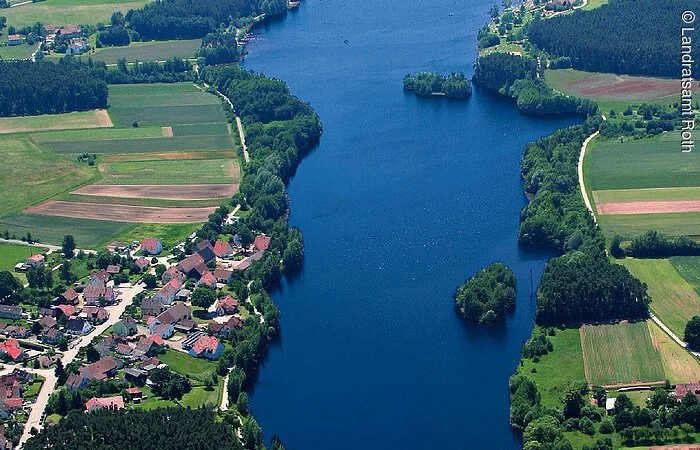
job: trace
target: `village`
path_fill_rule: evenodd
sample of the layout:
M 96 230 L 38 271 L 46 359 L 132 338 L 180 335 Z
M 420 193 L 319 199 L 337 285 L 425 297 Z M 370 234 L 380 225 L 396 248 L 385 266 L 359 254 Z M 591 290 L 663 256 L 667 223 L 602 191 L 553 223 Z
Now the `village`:
M 246 285 L 246 298 L 237 298 L 233 283 L 255 261 L 260 260 L 271 243 L 271 238 L 261 234 L 244 243 L 236 234 L 228 241 L 196 240 L 194 233 L 187 241 L 172 249 L 179 256 L 165 255 L 160 239 L 148 237 L 131 243 L 113 242 L 98 257 L 94 252 L 87 256 L 81 251 L 79 257 L 96 259 L 103 267 L 78 280 L 46 306 L 0 304 L 0 358 L 3 363 L 0 373 L 0 420 L 22 433 L 21 443 L 34 434 L 46 423 L 54 423 L 70 410 L 120 409 L 135 406 L 145 406 L 150 402 L 161 407 L 163 401 L 181 398 L 196 385 L 217 395 L 212 405 L 227 410 L 226 380 L 218 380 L 215 364 L 203 365 L 196 361 L 216 361 L 231 344 L 223 340 L 242 328 L 246 319 L 264 323 L 265 319 L 252 302 Z M 59 269 L 47 267 L 51 251 L 44 254 L 35 254 L 14 266 L 17 273 Z M 14 434 L 0 432 L 0 448 L 13 448 L 5 436 Z M 211 365 L 211 373 L 190 373 L 187 369 L 208 371 Z

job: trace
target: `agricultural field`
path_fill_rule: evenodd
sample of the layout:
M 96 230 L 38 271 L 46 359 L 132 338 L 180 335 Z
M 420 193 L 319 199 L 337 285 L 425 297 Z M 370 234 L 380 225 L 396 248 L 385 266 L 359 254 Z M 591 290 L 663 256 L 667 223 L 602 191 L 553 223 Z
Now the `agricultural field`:
M 623 265 L 637 278 L 647 284 L 649 294 L 652 300 L 650 307 L 654 314 L 675 333 L 683 337 L 685 326 L 692 316 L 700 313 L 700 297 L 691 284 L 682 277 L 669 259 L 639 259 L 627 258 L 619 261 Z M 685 266 L 689 260 L 675 258 L 678 264 Z
M 143 238 L 145 236 L 158 236 L 162 243 L 164 249 L 172 249 L 172 248 L 198 229 L 200 224 L 196 223 L 184 224 L 147 224 L 139 223 L 124 229 L 119 233 L 114 236 L 113 240 L 124 242 L 129 242 Z
M 69 232 L 73 235 L 79 248 L 97 248 L 107 244 L 111 241 L 113 236 L 117 235 L 131 226 L 129 223 L 98 220 L 80 219 L 32 214 L 19 213 L 0 217 L 0 230 L 7 230 L 12 235 L 23 236 L 30 232 L 35 240 L 45 243 L 60 244 L 64 236 Z
M 149 2 L 145 0 L 125 1 L 121 0 L 48 0 L 40 2 L 31 3 L 3 10 L 3 15 L 7 17 L 7 24 L 19 28 L 33 25 L 38 22 L 57 26 L 87 24 L 95 25 L 99 23 L 108 24 L 112 14 L 116 11 L 120 11 L 125 14 L 131 9 L 137 9 Z
M 642 103 L 654 103 L 664 105 L 671 105 L 679 100 L 680 90 L 678 80 L 647 77 L 639 77 L 606 73 L 599 73 L 587 72 L 574 69 L 549 70 L 545 71 L 545 77 L 548 83 L 556 90 L 565 94 L 596 101 L 599 105 L 601 111 L 606 115 L 611 109 L 621 113 L 629 105 L 638 105 Z
M 700 201 L 700 187 L 689 187 L 675 188 L 671 187 L 669 188 L 628 189 L 597 190 L 592 192 L 595 204 L 602 203 L 633 202 L 644 201 Z
M 0 46 L 0 59 L 5 60 L 29 59 L 37 48 L 39 44 L 31 45 L 24 43 L 19 45 L 9 46 L 6 45 Z
M 700 236 L 700 213 L 651 214 L 609 215 L 597 215 L 598 222 L 606 238 L 610 239 L 614 234 L 619 234 L 624 238 L 628 239 L 636 235 L 642 234 L 651 229 L 659 231 L 669 235 L 689 235 L 696 238 Z
M 117 64 L 118 60 L 124 58 L 129 62 L 140 61 L 160 61 L 170 59 L 174 57 L 185 59 L 195 58 L 197 52 L 201 45 L 201 39 L 193 39 L 191 40 L 157 41 L 143 42 L 133 42 L 129 45 L 125 47 L 104 47 L 90 52 L 84 57 L 89 57 L 96 61 L 101 61 L 109 65 L 113 65 Z
M 700 257 L 696 256 L 677 256 L 669 259 L 671 263 L 681 276 L 692 286 L 696 293 L 700 296 Z M 700 308 L 697 312 L 700 313 Z
M 632 323 L 623 322 L 616 324 L 594 325 L 585 325 L 580 328 L 580 333 L 587 381 L 591 384 L 605 386 L 614 386 L 633 385 L 639 383 L 662 382 L 666 379 L 659 351 L 653 345 L 646 322 Z
M 191 83 L 110 86 L 109 111 L 75 113 L 57 116 L 43 116 L 0 119 L 0 132 L 9 133 L 0 139 L 7 143 L 1 150 L 11 162 L 11 170 L 0 175 L 0 184 L 17 193 L 0 198 L 0 232 L 6 227 L 10 233 L 22 236 L 28 231 L 44 242 L 59 243 L 72 221 L 87 220 L 76 229 L 76 241 L 89 249 L 113 240 L 115 235 L 128 233 L 136 239 L 135 233 L 145 225 L 155 223 L 175 224 L 186 223 L 189 234 L 193 224 L 202 223 L 217 206 L 226 202 L 238 189 L 240 168 L 227 118 L 218 98 L 200 90 Z M 175 232 L 179 240 L 187 235 Z M 50 230 L 55 223 L 60 229 Z M 19 179 L 29 183 L 15 183 Z
M 688 383 L 697 380 L 700 373 L 700 362 L 672 339 L 657 325 L 653 321 L 648 321 L 649 329 L 654 347 L 658 349 L 667 379 L 673 384 L 678 383 Z
M 530 359 L 524 359 L 524 365 L 519 368 L 519 372 L 531 378 L 537 385 L 541 395 L 542 405 L 546 407 L 559 407 L 563 405 L 562 400 L 565 390 L 571 382 L 585 381 L 584 363 L 580 337 L 578 329 L 572 329 L 556 330 L 556 335 L 548 337 L 553 345 L 554 351 L 541 357 L 537 364 Z

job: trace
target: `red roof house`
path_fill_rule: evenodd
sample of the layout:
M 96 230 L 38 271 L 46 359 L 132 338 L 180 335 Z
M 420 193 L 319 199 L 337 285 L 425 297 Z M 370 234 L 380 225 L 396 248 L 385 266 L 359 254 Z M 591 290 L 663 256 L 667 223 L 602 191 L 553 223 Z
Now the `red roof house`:
M 91 398 L 86 404 L 86 412 L 91 412 L 98 409 L 108 409 L 119 410 L 124 408 L 124 401 L 122 396 L 118 395 L 118 396 L 100 398 L 96 397 Z
M 271 237 L 263 235 L 257 235 L 254 241 L 254 244 L 255 248 L 259 251 L 264 251 L 268 249 L 270 245 L 271 241 Z

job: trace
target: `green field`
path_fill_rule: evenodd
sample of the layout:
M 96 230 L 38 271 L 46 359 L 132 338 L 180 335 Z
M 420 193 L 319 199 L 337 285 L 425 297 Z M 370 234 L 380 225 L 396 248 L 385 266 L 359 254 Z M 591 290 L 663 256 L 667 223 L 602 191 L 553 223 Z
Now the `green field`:
M 589 383 L 602 386 L 648 382 L 665 381 L 665 375 L 659 353 L 653 346 L 646 322 L 627 323 L 623 322 L 612 325 L 584 325 L 580 330 L 584 359 Z
M 0 184 L 2 191 L 0 198 L 0 216 L 19 211 L 29 206 L 36 204 L 61 193 L 69 191 L 96 178 L 97 174 L 94 168 L 61 157 L 51 152 L 43 150 L 26 139 L 2 138 L 0 142 L 0 153 L 3 169 L 0 173 Z
M 150 224 L 138 223 L 122 231 L 113 238 L 122 242 L 131 242 L 135 240 L 140 240 L 145 237 L 157 236 L 161 240 L 164 249 L 170 249 L 184 240 L 188 236 L 199 228 L 199 224 Z
M 580 339 L 578 329 L 556 330 L 556 336 L 549 337 L 555 350 L 541 357 L 539 362 L 535 363 L 530 359 L 524 359 L 523 364 L 518 371 L 532 379 L 537 385 L 541 395 L 542 405 L 546 407 L 559 407 L 563 405 L 562 399 L 567 386 L 572 382 L 585 381 L 584 365 Z
M 700 298 L 691 285 L 685 280 L 668 259 L 639 259 L 628 258 L 618 261 L 623 265 L 637 278 L 647 284 L 649 294 L 652 300 L 650 307 L 654 314 L 676 334 L 682 336 L 687 322 L 694 315 L 700 314 Z M 689 274 L 696 265 L 698 258 L 675 258 L 676 264 L 689 268 L 685 272 Z M 699 281 L 695 278 L 695 282 Z
M 85 24 L 109 23 L 112 13 L 118 10 L 126 14 L 129 9 L 137 9 L 149 2 L 145 0 L 130 1 L 116 0 L 47 0 L 40 2 L 27 4 L 3 10 L 3 15 L 7 17 L 7 24 L 19 28 L 33 25 L 37 22 L 59 26 L 72 24 L 76 25 Z
M 102 126 L 99 121 L 96 111 L 93 110 L 89 111 L 75 112 L 60 114 L 14 117 L 10 117 L 0 118 L 0 134 L 33 132 L 33 131 L 56 130 L 99 128 Z
M 201 45 L 201 39 L 193 39 L 191 40 L 167 41 L 133 42 L 128 46 L 124 47 L 104 47 L 88 53 L 84 58 L 89 57 L 96 61 L 101 61 L 109 65 L 117 64 L 118 60 L 124 58 L 129 62 L 140 61 L 159 61 L 171 59 L 175 57 L 184 59 L 195 58 L 197 52 Z
M 680 132 L 670 132 L 650 138 L 635 140 L 627 140 L 622 144 L 616 140 L 595 139 L 591 143 L 587 153 L 584 165 L 586 184 L 589 190 L 656 188 L 663 187 L 700 187 L 700 155 L 696 152 L 682 153 L 680 145 Z
M 685 235 L 696 236 L 700 235 L 700 213 L 696 212 L 689 213 L 640 214 L 626 215 L 596 215 L 598 223 L 606 237 L 610 238 L 615 234 L 619 234 L 628 239 L 636 235 L 642 234 L 651 229 L 662 232 L 668 235 Z
M 206 405 L 210 406 L 217 407 L 221 399 L 222 391 L 222 379 L 220 379 L 219 384 L 211 390 L 207 390 L 201 386 L 193 387 L 189 393 L 184 394 L 182 398 L 179 402 L 181 406 L 185 407 L 196 408 Z
M 132 224 L 124 222 L 117 222 L 70 218 L 31 214 L 19 213 L 0 218 L 0 231 L 8 230 L 10 234 L 14 234 L 19 237 L 31 232 L 33 238 L 44 243 L 60 245 L 65 235 L 71 233 L 74 237 L 79 248 L 94 249 L 108 243 L 112 237 L 120 233 Z
M 700 187 L 683 187 L 681 188 L 660 188 L 638 189 L 602 190 L 593 191 L 593 196 L 596 203 L 625 202 L 642 201 L 671 201 L 694 200 L 700 200 Z
M 24 43 L 20 45 L 10 46 L 0 46 L 0 59 L 6 60 L 19 59 L 29 59 L 36 49 L 39 44 L 31 45 Z
M 211 374 L 216 371 L 216 363 L 202 358 L 196 358 L 180 351 L 169 349 L 166 353 L 158 356 L 160 361 L 168 365 L 171 370 L 183 375 L 188 375 L 193 379 L 202 382 L 211 377 Z
M 659 351 L 664 369 L 667 378 L 672 384 L 679 383 L 688 383 L 697 380 L 700 373 L 700 362 L 685 349 L 683 348 L 672 339 L 657 325 L 650 321 L 649 326 L 650 333 L 655 346 Z
M 103 182 L 107 184 L 221 184 L 232 182 L 236 180 L 235 173 L 237 169 L 237 161 L 228 159 L 214 160 L 198 160 L 194 162 L 190 160 L 182 159 L 180 160 L 148 161 L 132 161 L 104 163 L 103 168 L 104 178 Z
M 0 242 L 0 271 L 13 271 L 15 265 L 20 262 L 24 262 L 31 255 L 45 252 L 46 248 L 40 247 L 6 243 Z M 0 232 L 5 232 L 1 228 Z
M 30 134 L 31 139 L 38 143 L 51 142 L 49 143 L 80 141 L 106 141 L 124 139 L 133 139 L 156 138 L 164 137 L 162 127 L 152 126 L 153 127 L 105 128 L 66 130 L 38 132 Z
M 42 145 L 53 152 L 77 155 L 84 153 L 91 153 L 102 154 L 115 153 L 124 154 L 129 153 L 162 152 L 208 151 L 229 150 L 233 147 L 233 142 L 228 134 L 205 136 L 185 136 L 166 138 L 161 137 L 157 138 L 119 139 L 46 142 Z
M 670 258 L 671 263 L 682 277 L 692 286 L 696 293 L 700 296 L 700 257 L 696 256 L 679 256 Z M 700 314 L 700 309 L 697 310 Z

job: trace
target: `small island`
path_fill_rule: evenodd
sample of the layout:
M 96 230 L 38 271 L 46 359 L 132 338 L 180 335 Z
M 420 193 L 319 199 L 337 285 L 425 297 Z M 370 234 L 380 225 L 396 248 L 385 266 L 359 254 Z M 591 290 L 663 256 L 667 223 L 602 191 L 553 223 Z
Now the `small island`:
M 404 89 L 408 91 L 413 91 L 420 96 L 444 96 L 450 98 L 456 98 L 463 99 L 468 98 L 471 94 L 471 85 L 463 73 L 453 73 L 446 77 L 440 74 L 428 72 L 420 72 L 413 76 L 409 74 L 404 77 L 403 82 Z
M 516 280 L 512 271 L 502 263 L 493 263 L 478 272 L 459 287 L 454 295 L 455 304 L 459 312 L 469 321 L 482 324 L 501 323 L 505 321 L 506 314 L 515 310 L 516 286 Z

